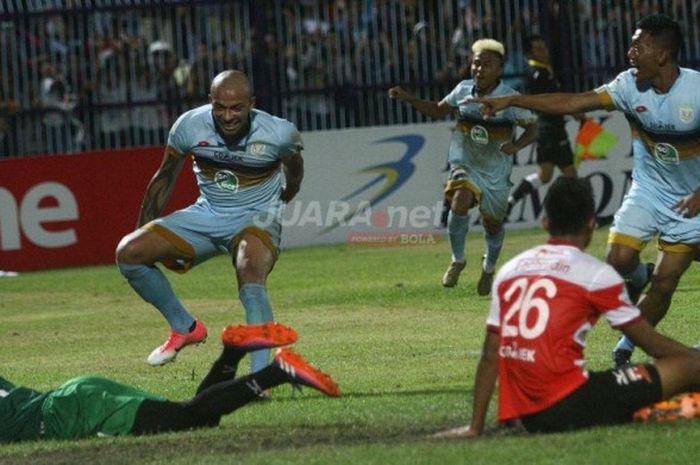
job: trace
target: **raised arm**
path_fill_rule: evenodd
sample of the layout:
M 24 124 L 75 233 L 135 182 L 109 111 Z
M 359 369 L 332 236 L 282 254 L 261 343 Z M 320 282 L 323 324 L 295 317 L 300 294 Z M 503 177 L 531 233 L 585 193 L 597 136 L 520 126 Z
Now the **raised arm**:
M 471 99 L 468 101 L 482 104 L 481 113 L 487 116 L 492 116 L 497 112 L 511 106 L 515 106 L 532 110 L 543 113 L 554 114 L 569 114 L 582 113 L 595 110 L 606 109 L 598 94 L 594 90 L 581 93 L 554 93 L 530 95 L 513 95 L 498 97 L 476 98 Z
M 443 102 L 435 102 L 421 99 L 414 95 L 409 93 L 399 86 L 389 88 L 388 95 L 392 99 L 408 103 L 420 112 L 433 118 L 439 119 L 444 117 L 453 111 L 452 107 Z
M 140 227 L 158 217 L 167 203 L 171 195 L 178 176 L 181 171 L 184 164 L 185 157 L 172 155 L 166 152 L 161 165 L 149 183 L 142 204 L 139 216 L 137 227 Z

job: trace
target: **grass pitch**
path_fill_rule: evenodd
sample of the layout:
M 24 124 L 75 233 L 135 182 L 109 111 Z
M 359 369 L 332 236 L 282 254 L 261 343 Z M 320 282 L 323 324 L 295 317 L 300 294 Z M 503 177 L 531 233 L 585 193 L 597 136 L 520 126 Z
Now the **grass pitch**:
M 473 376 L 483 338 L 489 299 L 477 296 L 475 289 L 483 243 L 480 233 L 470 234 L 468 265 L 455 289 L 442 289 L 439 280 L 449 260 L 448 244 L 377 248 L 321 247 L 284 251 L 268 283 L 276 319 L 297 329 L 301 337 L 294 348 L 337 380 L 344 394 L 338 399 L 328 399 L 307 388 L 299 395 L 286 386 L 274 390 L 273 400 L 248 406 L 225 418 L 219 428 L 138 438 L 89 439 L 75 442 L 36 442 L 0 446 L 0 464 L 266 464 L 503 464 L 650 464 L 695 463 L 700 455 L 700 422 L 686 421 L 663 425 L 633 425 L 557 435 L 522 435 L 499 431 L 476 441 L 428 439 L 436 431 L 466 423 L 469 418 Z M 227 324 L 245 321 L 229 259 L 223 257 L 211 260 L 183 276 L 169 274 L 175 290 L 192 313 L 202 318 L 211 332 L 208 344 L 183 350 L 175 363 L 158 368 L 149 368 L 144 359 L 166 336 L 167 326 L 159 314 L 135 295 L 113 265 L 109 266 L 24 274 L 16 278 L 0 278 L 0 373 L 12 381 L 42 390 L 52 388 L 72 377 L 92 372 L 178 400 L 189 398 L 219 351 L 218 330 Z M 700 294 L 698 267 L 694 264 L 683 279 L 660 330 L 692 345 L 700 339 L 693 323 Z M 589 337 L 587 352 L 591 369 L 605 369 L 617 334 L 602 320 Z M 501 263 L 516 253 L 546 239 L 541 231 L 508 231 Z M 598 231 L 589 252 L 602 257 L 607 231 Z M 650 247 L 644 258 L 652 259 L 654 252 Z M 495 401 L 490 412 L 494 428 Z

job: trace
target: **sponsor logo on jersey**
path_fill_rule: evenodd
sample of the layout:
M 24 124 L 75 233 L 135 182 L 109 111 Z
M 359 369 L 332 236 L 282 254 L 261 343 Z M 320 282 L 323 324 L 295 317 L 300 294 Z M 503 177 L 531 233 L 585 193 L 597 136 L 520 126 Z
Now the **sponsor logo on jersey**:
M 489 140 L 489 135 L 487 130 L 483 126 L 477 125 L 472 128 L 470 132 L 470 136 L 473 141 L 478 144 L 484 145 L 488 144 Z
M 197 146 L 201 147 L 205 147 L 210 145 L 208 141 L 199 141 L 197 144 Z
M 215 174 L 214 181 L 220 188 L 234 192 L 238 191 L 239 185 L 239 180 L 237 176 L 231 171 L 227 170 L 220 170 Z
M 654 148 L 654 156 L 660 163 L 665 164 L 679 164 L 679 154 L 673 145 L 666 143 L 661 142 L 656 144 Z
M 691 105 L 686 104 L 679 106 L 679 116 L 680 120 L 684 123 L 691 123 L 695 118 L 694 109 Z
M 647 107 L 644 106 L 644 105 L 640 105 L 634 108 L 635 112 L 642 113 L 648 111 Z

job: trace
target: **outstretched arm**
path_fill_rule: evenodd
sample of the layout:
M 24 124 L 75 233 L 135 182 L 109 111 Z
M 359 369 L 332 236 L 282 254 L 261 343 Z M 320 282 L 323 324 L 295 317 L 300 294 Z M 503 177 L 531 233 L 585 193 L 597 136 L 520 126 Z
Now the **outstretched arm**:
M 469 99 L 470 102 L 481 103 L 481 111 L 483 115 L 492 116 L 497 112 L 502 110 L 510 106 L 515 106 L 532 110 L 543 113 L 554 114 L 573 114 L 602 109 L 606 109 L 595 90 L 581 93 L 556 93 L 529 95 L 511 95 L 499 97 L 490 97 Z
M 285 203 L 291 201 L 298 192 L 304 175 L 304 163 L 300 152 L 286 158 L 282 162 L 286 183 L 280 197 Z
M 184 164 L 185 156 L 172 156 L 166 152 L 160 167 L 149 183 L 140 211 L 137 227 L 140 227 L 158 217 L 167 203 L 171 195 L 178 176 Z
M 483 351 L 477 369 L 474 387 L 474 393 L 472 417 L 469 429 L 467 436 L 474 437 L 481 435 L 484 429 L 485 422 L 489 404 L 493 393 L 498 375 L 498 358 L 499 336 L 489 331 L 486 335 L 483 346 Z
M 388 96 L 392 99 L 398 100 L 410 104 L 420 112 L 430 117 L 438 119 L 443 117 L 452 112 L 452 107 L 443 102 L 437 102 L 420 99 L 416 96 L 405 91 L 402 87 L 397 86 L 389 89 Z

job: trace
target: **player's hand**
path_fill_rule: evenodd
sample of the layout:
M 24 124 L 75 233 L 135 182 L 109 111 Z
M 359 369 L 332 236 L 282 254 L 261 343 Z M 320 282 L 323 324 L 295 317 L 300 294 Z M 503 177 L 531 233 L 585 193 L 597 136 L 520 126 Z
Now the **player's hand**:
M 470 425 L 466 425 L 458 427 L 441 431 L 432 435 L 431 438 L 475 438 L 480 436 L 480 433 L 470 427 Z
M 678 202 L 673 207 L 675 211 L 682 215 L 686 218 L 692 218 L 698 215 L 700 211 L 700 192 L 696 191 L 696 192 L 690 195 L 684 197 Z
M 506 142 L 502 144 L 501 144 L 499 148 L 501 152 L 508 155 L 512 155 L 516 154 L 519 150 L 517 146 L 511 142 Z
M 401 101 L 405 101 L 409 99 L 411 95 L 409 93 L 399 86 L 394 86 L 388 90 L 388 96 L 389 98 Z
M 281 195 L 280 193 L 280 198 L 284 203 L 288 203 L 295 197 L 299 190 L 299 186 L 295 186 L 287 185 L 282 189 Z
M 498 112 L 508 107 L 509 105 L 509 99 L 505 97 L 490 97 L 482 98 L 484 97 L 474 98 L 470 97 L 458 103 L 465 104 L 473 103 L 480 104 L 480 112 L 484 118 L 489 118 L 494 116 Z

